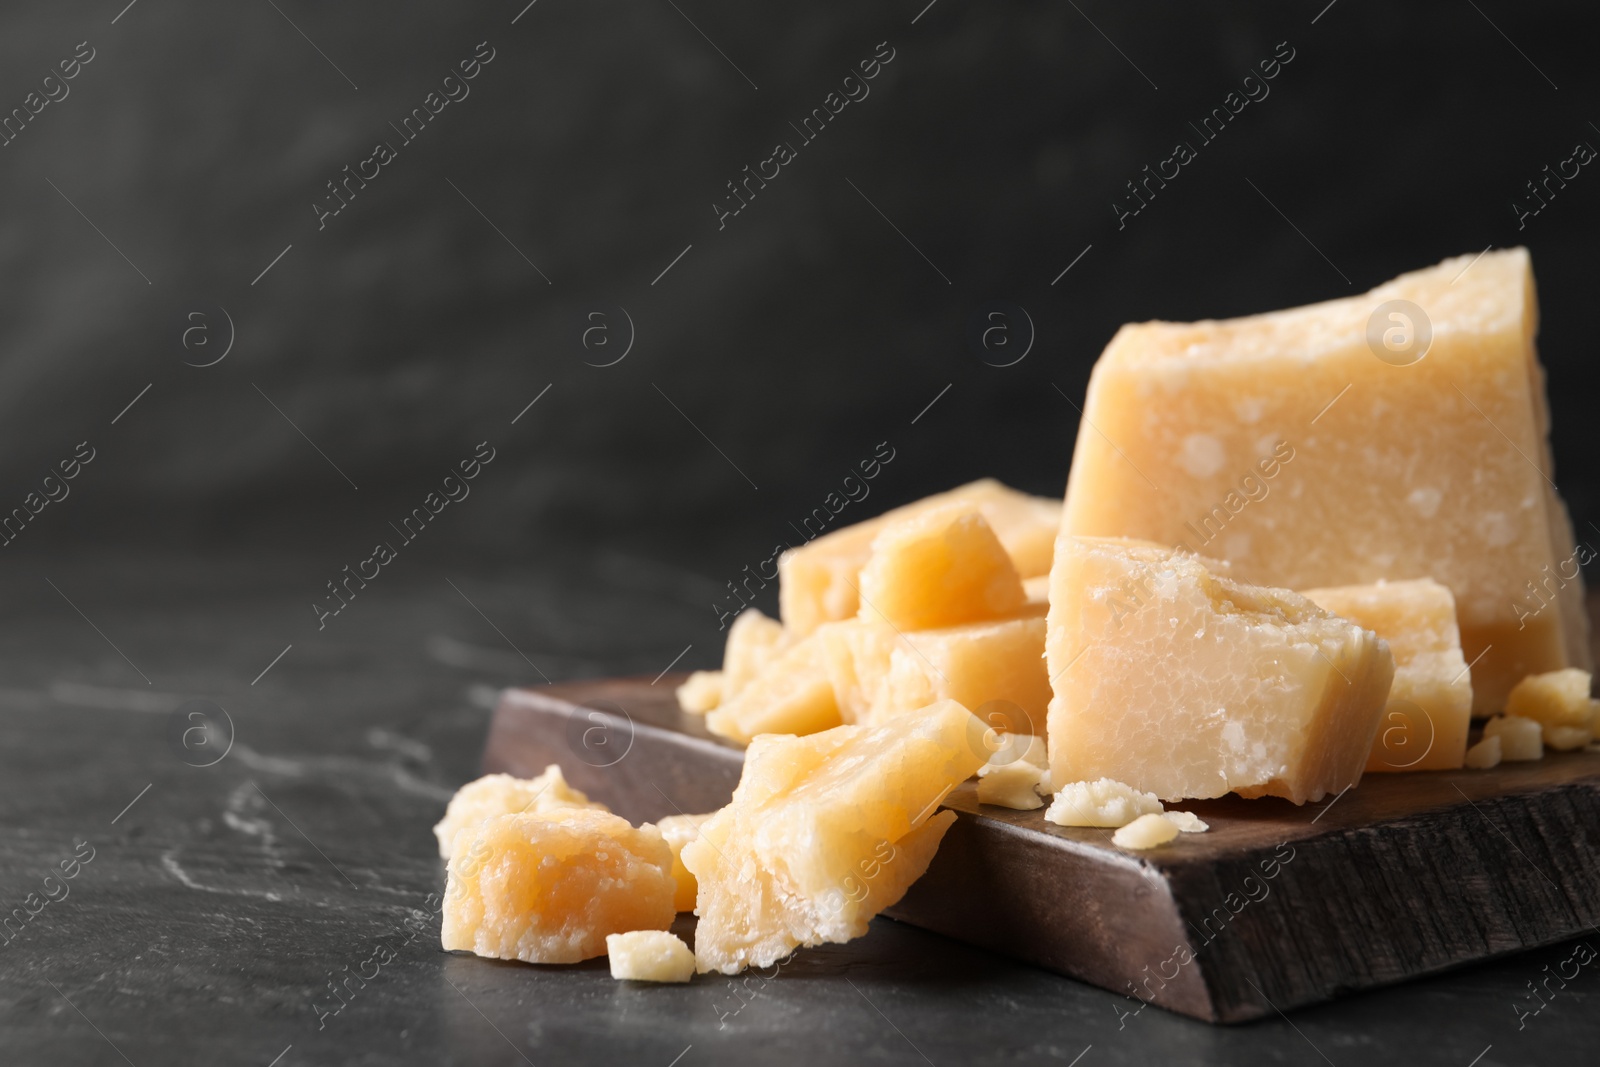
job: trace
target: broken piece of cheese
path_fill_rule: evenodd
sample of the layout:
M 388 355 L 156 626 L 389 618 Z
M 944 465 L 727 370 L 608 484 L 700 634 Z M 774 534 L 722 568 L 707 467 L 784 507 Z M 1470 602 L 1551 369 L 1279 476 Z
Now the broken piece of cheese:
M 796 637 L 807 635 L 824 622 L 855 617 L 860 607 L 857 591 L 859 573 L 870 557 L 873 540 L 884 526 L 954 500 L 975 504 L 983 514 L 1023 579 L 1043 575 L 1049 572 L 1053 541 L 1061 523 L 1061 505 L 1055 500 L 1036 497 L 1013 490 L 992 479 L 983 479 L 891 510 L 866 521 L 839 529 L 783 553 L 778 564 L 780 579 L 780 612 L 785 628 Z
M 870 557 L 857 578 L 862 621 L 884 622 L 901 631 L 932 629 L 1006 616 L 1021 609 L 1028 601 L 1020 576 L 996 533 L 974 503 L 954 500 L 884 525 L 873 540 Z
M 924 631 L 900 631 L 886 624 L 854 620 L 827 624 L 814 635 L 822 640 L 826 667 L 844 722 L 874 724 L 947 698 L 961 703 L 991 727 L 1009 733 L 1043 735 L 1050 690 L 1044 659 L 1045 605 L 1025 605 L 1017 617 Z
M 695 971 L 695 960 L 692 952 L 682 940 L 668 931 L 641 930 L 607 935 L 606 943 L 612 979 L 668 983 L 684 983 L 690 981 Z
M 1567 512 L 1553 488 L 1543 373 L 1535 355 L 1536 297 L 1526 249 L 1507 249 L 1453 260 L 1400 277 L 1364 295 L 1229 321 L 1127 324 L 1115 336 L 1093 369 L 1074 453 L 1061 529 L 1075 535 L 1143 538 L 1229 560 L 1240 579 L 1297 590 L 1430 575 L 1454 592 L 1464 655 L 1470 663 L 1476 715 L 1499 710 L 1513 684 L 1528 673 L 1590 665 L 1581 581 Z M 1398 299 L 1417 305 L 1431 322 L 1431 343 L 1421 359 L 1400 367 L 1378 358 L 1368 341 L 1370 319 L 1381 336 L 1404 340 L 1408 311 L 1381 307 Z
M 1386 709 L 1366 765 L 1367 771 L 1437 770 L 1462 767 L 1471 723 L 1472 692 L 1468 666 L 1461 650 L 1453 597 L 1448 588 L 1430 578 L 1365 585 L 1305 590 L 1301 593 L 1328 612 L 1351 621 L 1385 639 L 1395 660 L 1395 671 Z
M 522 812 L 540 812 L 573 807 L 607 811 L 606 805 L 588 799 L 586 795 L 567 784 L 559 765 L 549 764 L 543 773 L 533 779 L 523 779 L 507 774 L 492 774 L 481 777 L 460 787 L 447 805 L 445 816 L 434 828 L 441 857 L 449 860 L 458 833 L 464 828 L 473 828 L 492 816 Z
M 1327 613 L 1292 591 L 1247 585 L 1214 573 L 1196 556 L 1144 542 L 1062 536 L 1057 544 L 1048 621 L 1047 656 L 1054 691 L 1047 719 L 1052 781 L 1066 783 L 1108 777 L 1166 800 L 1219 797 L 1231 791 L 1249 797 L 1273 794 L 1301 804 L 1341 790 L 1358 781 L 1374 739 L 1393 674 L 1393 661 L 1384 641 L 1368 630 Z
M 749 746 L 739 784 L 729 805 L 703 824 L 699 836 L 683 848 L 682 861 L 698 881 L 695 951 L 699 970 L 729 973 L 772 964 L 799 946 L 846 941 L 865 933 L 869 919 L 898 900 L 926 868 L 955 813 L 933 814 L 942 797 L 977 770 L 985 756 L 972 740 L 983 728 L 965 708 L 947 701 L 874 727 L 847 725 L 804 737 L 762 736 Z
M 606 935 L 637 930 L 667 930 L 675 917 L 671 851 L 658 830 L 648 825 L 637 829 L 618 816 L 590 809 L 566 808 L 546 812 L 494 816 L 461 835 L 447 869 L 447 888 L 442 909 L 441 944 L 447 950 L 468 950 L 482 956 L 536 963 L 571 963 L 606 954 Z
M 680 814 L 662 818 L 655 824 L 670 848 L 672 855 L 672 873 L 676 887 L 674 899 L 675 909 L 680 912 L 694 910 L 697 888 L 694 877 L 683 865 L 681 855 L 683 847 L 695 838 L 704 822 L 711 818 L 711 814 Z
M 786 650 L 737 694 L 706 715 L 706 726 L 712 732 L 740 743 L 747 743 L 759 733 L 811 734 L 841 724 L 840 713 L 826 667 L 825 650 L 820 634 L 812 634 Z

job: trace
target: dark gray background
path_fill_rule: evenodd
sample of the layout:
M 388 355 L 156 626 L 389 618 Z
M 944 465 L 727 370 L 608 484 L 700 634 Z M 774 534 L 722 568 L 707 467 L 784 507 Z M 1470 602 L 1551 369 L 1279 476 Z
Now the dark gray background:
M 18 504 L 82 440 L 98 457 L 0 556 L 1 868 L 12 901 L 76 838 L 106 843 L 76 896 L 0 960 L 0 1044 L 25 1062 L 123 1063 L 96 1025 L 136 1062 L 265 1062 L 293 1041 L 284 1062 L 520 1062 L 482 1022 L 491 1016 L 534 1057 L 665 1062 L 693 1040 L 691 1062 L 751 1056 L 772 1042 L 792 1058 L 1069 1061 L 1090 1043 L 1109 1061 L 1412 1062 L 1557 1062 L 1593 1045 L 1581 986 L 1521 1035 L 1511 1005 L 1565 946 L 1297 1015 L 1310 1040 L 1283 1020 L 1226 1032 L 1147 1012 L 1135 1037 L 1116 1029 L 1118 998 L 898 927 L 822 955 L 731 1037 L 703 1026 L 721 986 L 697 983 L 681 1016 L 603 977 L 464 961 L 426 948 L 368 1012 L 324 1042 L 305 1007 L 322 979 L 440 880 L 428 830 L 447 791 L 473 773 L 494 686 L 716 663 L 721 641 L 711 603 L 885 440 L 897 453 L 849 519 L 986 473 L 1041 494 L 1062 491 L 1088 368 L 1121 322 L 1243 314 L 1351 293 L 1448 256 L 1526 242 L 1540 280 L 1559 476 L 1581 530 L 1600 518 L 1594 470 L 1593 246 L 1600 180 L 1586 170 L 1520 232 L 1511 201 L 1580 139 L 1600 145 L 1592 17 L 1573 5 L 1468 0 L 1434 3 L 938 3 L 762 5 L 693 0 L 315 4 L 302 0 L 73 0 L 0 9 L 0 114 L 87 39 L 96 57 L 0 156 L 0 513 Z M 485 439 L 498 458 L 327 632 L 309 605 Z M 896 59 L 722 232 L 711 203 L 884 40 Z M 496 59 L 320 233 L 312 202 L 484 40 Z M 1295 60 L 1121 232 L 1111 203 L 1284 40 Z M 199 773 L 167 750 L 164 714 L 193 696 L 227 705 L 250 757 Z M 991 300 L 1025 307 L 1038 340 L 1018 365 L 988 366 L 966 340 L 972 318 Z M 622 363 L 582 345 L 590 311 L 626 307 L 638 336 Z M 223 308 L 237 328 L 227 359 L 181 340 L 202 311 L 213 347 L 226 341 Z M 223 817 L 241 812 L 276 835 L 276 853 Z M 901 1043 L 878 1007 L 922 1040 Z

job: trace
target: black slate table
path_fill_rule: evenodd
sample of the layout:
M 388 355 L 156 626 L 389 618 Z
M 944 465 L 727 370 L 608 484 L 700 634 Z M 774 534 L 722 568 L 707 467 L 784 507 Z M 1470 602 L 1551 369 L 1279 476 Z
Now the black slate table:
M 0 890 L 11 918 L 0 946 L 0 1064 L 464 1065 L 793 1063 L 1334 1064 L 1548 1064 L 1593 1062 L 1600 1031 L 1600 966 L 1531 991 L 1580 950 L 1567 944 L 1236 1028 L 1206 1026 L 1022 965 L 881 918 L 858 942 L 806 951 L 766 977 L 701 976 L 687 986 L 645 987 L 613 982 L 602 959 L 574 967 L 531 967 L 442 953 L 433 908 L 444 879 L 430 831 L 453 787 L 475 775 L 491 704 L 498 687 L 605 674 L 656 673 L 684 651 L 684 632 L 703 614 L 702 579 L 636 556 L 576 549 L 533 565 L 497 568 L 470 559 L 416 556 L 389 570 L 321 631 L 306 603 L 324 580 L 322 560 L 259 555 L 43 554 L 9 559 L 0 577 Z M 714 662 L 717 650 L 695 646 L 677 666 Z M 347 994 L 335 1001 L 327 984 L 355 973 Z

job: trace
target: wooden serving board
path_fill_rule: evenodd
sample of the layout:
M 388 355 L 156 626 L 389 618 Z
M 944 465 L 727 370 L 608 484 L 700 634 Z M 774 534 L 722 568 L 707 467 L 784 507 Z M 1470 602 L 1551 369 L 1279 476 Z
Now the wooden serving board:
M 1229 798 L 1184 804 L 1212 827 L 1150 852 L 1131 852 L 1110 844 L 1111 831 L 1054 826 L 1042 814 L 979 805 L 970 781 L 943 803 L 958 814 L 928 871 L 888 915 L 1209 1022 L 1236 1022 L 1600 930 L 1600 754 L 1580 751 L 1486 771 L 1372 774 L 1334 801 L 1298 807 L 1282 800 Z M 742 766 L 742 750 L 707 733 L 700 717 L 679 712 L 672 692 L 683 676 L 643 679 L 600 680 L 505 692 L 494 714 L 483 769 L 531 776 L 558 762 L 572 784 L 634 822 L 717 809 L 729 800 Z

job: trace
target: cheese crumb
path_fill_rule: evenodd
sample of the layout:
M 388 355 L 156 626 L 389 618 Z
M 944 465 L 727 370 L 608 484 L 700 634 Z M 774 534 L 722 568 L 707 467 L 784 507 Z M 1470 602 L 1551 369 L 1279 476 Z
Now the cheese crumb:
M 1177 824 L 1160 814 L 1145 814 L 1117 830 L 1112 839 L 1114 845 L 1130 849 L 1148 849 L 1169 842 L 1180 834 Z
M 976 794 L 981 803 L 1021 810 L 1034 810 L 1044 803 L 1036 791 L 1043 772 L 1042 768 L 1023 760 L 1018 760 L 1005 765 L 981 768 Z
M 1472 769 L 1487 769 L 1497 766 L 1502 760 L 1502 745 L 1500 735 L 1485 737 L 1466 751 L 1464 765 Z
M 695 671 L 675 690 L 680 708 L 687 713 L 704 714 L 716 708 L 722 702 L 723 688 L 723 673 L 719 671 Z
M 1505 710 L 1506 715 L 1534 720 L 1546 726 L 1590 727 L 1594 717 L 1594 707 L 1590 698 L 1591 676 L 1589 672 L 1574 667 L 1526 676 L 1517 683 L 1506 699 Z
M 695 960 L 692 952 L 682 940 L 668 931 L 642 930 L 607 935 L 606 944 L 611 974 L 614 979 L 652 982 L 679 983 L 688 982 L 695 971 Z
M 1489 720 L 1484 729 L 1484 737 L 1500 737 L 1502 758 L 1507 761 L 1523 761 L 1540 759 L 1543 755 L 1542 726 L 1536 720 L 1515 716 L 1497 716 Z
M 1209 829 L 1209 825 L 1191 812 L 1177 811 L 1169 811 L 1164 813 L 1165 817 L 1175 825 L 1183 833 L 1195 833 L 1204 832 Z
M 1148 814 L 1160 814 L 1163 808 L 1155 794 L 1138 791 L 1124 783 L 1107 777 L 1090 782 L 1065 783 L 1055 794 L 1054 800 L 1046 814 L 1048 820 L 1062 826 L 1123 827 Z

